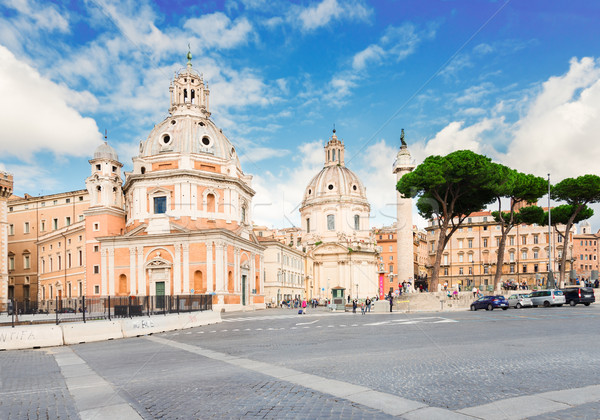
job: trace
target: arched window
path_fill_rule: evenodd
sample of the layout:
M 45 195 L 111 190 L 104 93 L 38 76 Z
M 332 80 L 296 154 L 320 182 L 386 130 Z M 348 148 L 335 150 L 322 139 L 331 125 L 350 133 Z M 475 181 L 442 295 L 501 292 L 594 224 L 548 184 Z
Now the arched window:
M 207 208 L 207 212 L 215 213 L 215 196 L 212 194 L 208 194 L 206 197 Z
M 246 207 L 244 206 L 242 206 L 241 213 L 241 221 L 242 223 L 246 223 Z
M 334 231 L 335 229 L 335 215 L 327 215 L 327 229 L 331 231 Z
M 145 167 L 141 167 L 141 174 L 145 174 L 146 170 L 146 168 Z
M 358 215 L 354 215 L 354 229 L 356 230 L 360 230 L 360 216 Z
M 195 91 L 193 88 L 191 91 L 191 103 L 194 104 L 195 102 Z
M 332 160 L 335 161 L 336 159 L 336 151 L 334 148 L 332 151 Z

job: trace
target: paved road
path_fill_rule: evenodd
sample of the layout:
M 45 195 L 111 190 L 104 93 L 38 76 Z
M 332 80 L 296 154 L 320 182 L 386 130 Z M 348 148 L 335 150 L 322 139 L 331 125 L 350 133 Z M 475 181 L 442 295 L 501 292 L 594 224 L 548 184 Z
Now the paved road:
M 600 305 L 585 307 L 540 308 L 519 310 L 406 314 L 374 314 L 329 313 L 319 309 L 298 316 L 295 311 L 276 309 L 246 313 L 225 313 L 221 324 L 145 337 L 48 349 L 0 353 L 0 419 L 55 418 L 112 418 L 177 419 L 238 418 L 295 419 L 473 418 L 598 419 L 600 412 Z

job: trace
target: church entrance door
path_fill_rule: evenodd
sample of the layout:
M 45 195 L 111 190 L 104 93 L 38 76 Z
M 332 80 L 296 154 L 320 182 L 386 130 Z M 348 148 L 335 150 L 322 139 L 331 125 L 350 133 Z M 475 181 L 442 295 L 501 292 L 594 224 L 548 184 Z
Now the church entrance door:
M 247 277 L 246 275 L 242 275 L 242 305 L 246 306 L 246 294 L 247 286 L 246 288 Z
M 155 284 L 156 296 L 156 307 L 161 309 L 164 308 L 165 284 L 165 282 L 156 282 Z

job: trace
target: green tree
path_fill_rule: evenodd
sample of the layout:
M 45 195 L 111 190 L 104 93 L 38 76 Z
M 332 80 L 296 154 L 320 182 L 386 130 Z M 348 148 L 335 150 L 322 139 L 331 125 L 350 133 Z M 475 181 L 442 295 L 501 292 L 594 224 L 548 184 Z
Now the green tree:
M 569 243 L 570 232 L 573 225 L 579 221 L 587 219 L 593 215 L 593 210 L 589 209 L 586 205 L 600 202 L 600 176 L 588 174 L 575 178 L 567 178 L 558 183 L 551 188 L 551 198 L 566 202 L 571 208 L 560 206 L 552 210 L 551 215 L 553 220 L 556 212 L 556 217 L 565 227 L 564 232 L 560 232 L 553 221 L 556 230 L 563 240 L 563 250 L 560 261 L 560 285 L 564 285 L 565 277 L 567 252 Z
M 533 204 L 547 192 L 547 182 L 543 178 L 528 174 L 522 173 L 499 164 L 493 164 L 501 180 L 494 188 L 498 205 L 498 211 L 492 212 L 495 221 L 499 223 L 501 228 L 501 235 L 497 253 L 496 270 L 494 278 L 494 290 L 497 290 L 502 277 L 502 270 L 507 236 L 514 226 L 524 223 L 537 223 L 539 219 L 543 216 L 543 209 L 536 207 L 523 207 L 519 212 L 518 209 L 522 203 Z M 502 200 L 510 199 L 509 212 L 502 212 Z
M 559 279 L 561 288 L 565 283 L 566 262 L 569 237 L 569 233 L 573 225 L 589 218 L 593 216 L 594 211 L 586 205 L 580 208 L 579 212 L 575 213 L 577 209 L 575 205 L 566 204 L 555 207 L 551 209 L 550 218 L 551 223 L 554 230 L 560 238 L 558 242 L 563 244 L 563 250 L 560 259 L 560 275 Z M 547 226 L 549 221 L 548 212 L 545 212 L 543 217 L 542 224 Z M 554 279 L 549 277 L 549 286 L 554 288 Z M 563 233 L 559 228 L 559 226 L 566 226 Z
M 410 198 L 419 197 L 416 205 L 420 215 L 427 219 L 432 219 L 437 222 L 439 229 L 437 248 L 430 286 L 430 290 L 436 290 L 439 283 L 439 273 L 443 251 L 451 237 L 468 216 L 472 212 L 478 211 L 495 200 L 494 187 L 500 180 L 499 176 L 493 169 L 492 162 L 488 157 L 480 155 L 468 150 L 459 150 L 444 156 L 429 156 L 413 171 L 403 176 L 397 184 L 397 189 L 403 197 Z

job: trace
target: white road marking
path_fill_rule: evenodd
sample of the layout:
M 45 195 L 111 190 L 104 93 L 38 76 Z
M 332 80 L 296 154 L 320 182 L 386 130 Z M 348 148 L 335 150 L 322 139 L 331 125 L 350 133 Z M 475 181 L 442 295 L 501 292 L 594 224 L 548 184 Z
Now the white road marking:
M 313 324 L 319 321 L 320 320 L 316 320 L 314 321 L 301 323 L 297 323 L 294 325 L 306 325 Z

